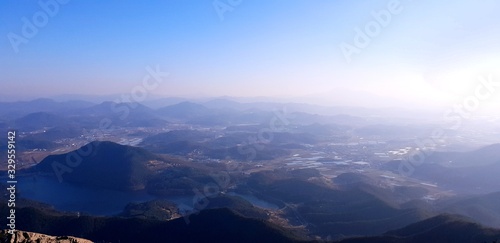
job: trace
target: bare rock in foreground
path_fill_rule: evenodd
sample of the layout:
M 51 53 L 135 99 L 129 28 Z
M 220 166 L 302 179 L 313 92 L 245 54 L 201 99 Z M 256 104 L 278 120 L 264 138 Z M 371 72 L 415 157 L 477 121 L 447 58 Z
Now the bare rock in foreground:
M 17 231 L 13 234 L 9 234 L 7 230 L 2 230 L 0 233 L 0 242 L 4 243 L 63 243 L 92 243 L 92 241 L 80 238 L 69 236 L 51 236 L 37 233 L 22 231 Z

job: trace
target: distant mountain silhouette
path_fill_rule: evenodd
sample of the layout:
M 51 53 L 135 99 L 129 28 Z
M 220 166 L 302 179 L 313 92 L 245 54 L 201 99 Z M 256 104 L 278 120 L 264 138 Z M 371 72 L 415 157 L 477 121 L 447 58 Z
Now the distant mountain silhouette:
M 158 115 L 159 115 L 170 120 L 178 120 L 189 124 L 208 125 L 227 125 L 249 123 L 269 123 L 273 116 L 275 116 L 273 112 L 264 110 L 250 106 L 245 110 L 229 108 L 218 108 L 216 105 L 215 108 L 209 108 L 203 105 L 191 102 L 182 102 L 177 104 L 164 107 L 156 110 Z
M 51 99 L 42 98 L 29 101 L 7 102 L 0 102 L 0 115 L 7 115 L 13 118 L 17 118 L 21 117 L 30 113 L 39 112 L 46 112 L 59 113 L 76 109 L 79 109 L 92 106 L 93 103 L 82 101 L 72 101 L 58 102 Z
M 218 109 L 226 109 L 243 110 L 248 108 L 248 106 L 243 103 L 242 103 L 228 99 L 222 98 L 216 98 L 218 99 L 213 99 L 202 104 L 205 106 L 209 108 Z
M 431 163 L 446 164 L 444 165 L 455 167 L 472 167 L 477 166 L 488 165 L 496 163 L 500 163 L 500 144 L 492 144 L 472 151 L 464 152 L 436 152 L 432 154 L 427 158 L 426 162 Z
M 139 103 L 127 103 L 103 102 L 103 103 L 79 110 L 75 110 L 70 113 L 69 114 L 79 119 L 80 124 L 84 124 L 87 126 L 95 127 L 99 125 L 103 119 L 109 119 L 111 126 L 136 127 L 154 127 L 163 126 L 169 122 L 162 119 L 156 115 L 154 110 Z
M 137 116 L 143 116 L 154 117 L 154 110 L 150 108 L 139 103 L 119 103 L 107 101 L 78 111 L 78 114 L 83 115 L 106 116 L 111 117 L 120 116 L 118 117 L 132 116 L 130 117 Z
M 415 167 L 411 176 L 420 179 L 437 183 L 440 187 L 468 193 L 489 193 L 499 191 L 498 171 L 500 171 L 500 144 L 494 144 L 480 149 L 468 152 L 435 152 L 428 156 L 425 156 L 425 162 Z M 399 174 L 399 167 L 404 162 L 398 161 L 392 161 L 383 165 L 383 168 Z
M 50 128 L 66 124 L 70 122 L 69 120 L 62 116 L 55 114 L 47 112 L 34 112 L 13 121 L 12 127 L 16 129 L 20 129 L 24 131 L 31 131 L 40 129 L 45 128 Z
M 211 110 L 204 106 L 196 103 L 185 101 L 187 102 L 182 102 L 177 104 L 164 107 L 156 110 L 157 114 L 169 118 L 186 119 L 190 119 L 207 115 L 211 114 Z

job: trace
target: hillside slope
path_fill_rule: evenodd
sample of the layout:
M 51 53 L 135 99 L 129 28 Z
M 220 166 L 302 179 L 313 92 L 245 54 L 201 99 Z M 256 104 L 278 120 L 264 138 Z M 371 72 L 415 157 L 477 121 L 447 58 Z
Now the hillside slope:
M 144 189 L 148 179 L 150 178 L 153 172 L 152 167 L 154 165 L 168 163 L 160 157 L 141 148 L 122 145 L 111 142 L 104 142 L 96 141 L 88 144 L 77 150 L 64 154 L 48 156 L 32 169 L 32 171 L 48 173 L 53 175 L 64 181 L 90 186 L 95 186 L 121 190 L 135 190 Z

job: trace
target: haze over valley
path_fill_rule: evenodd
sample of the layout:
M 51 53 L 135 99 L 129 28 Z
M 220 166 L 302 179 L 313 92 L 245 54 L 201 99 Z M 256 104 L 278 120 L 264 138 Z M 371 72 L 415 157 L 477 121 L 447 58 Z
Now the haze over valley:
M 16 107 L 16 112 L 3 108 L 2 113 L 14 119 L 2 121 L 5 129 L 17 129 L 17 168 L 19 207 L 38 211 L 35 217 L 51 217 L 59 223 L 64 217 L 91 217 L 102 216 L 124 220 L 130 219 L 153 220 L 150 222 L 190 221 L 203 216 L 212 217 L 207 211 L 226 208 L 236 215 L 227 217 L 242 217 L 261 221 L 285 231 L 287 236 L 297 240 L 337 240 L 364 235 L 379 235 L 415 223 L 426 224 L 426 219 L 467 222 L 493 228 L 500 227 L 500 215 L 497 173 L 500 160 L 499 144 L 495 142 L 500 129 L 493 120 L 464 121 L 463 126 L 457 129 L 446 127 L 431 117 L 410 119 L 415 112 L 349 107 L 327 107 L 300 103 L 240 102 L 228 99 L 218 98 L 199 103 L 184 101 L 155 109 L 139 103 L 69 101 L 62 102 L 46 99 L 23 102 L 1 103 L 0 107 Z M 31 221 L 22 221 L 24 230 L 56 235 L 67 234 L 55 227 L 42 228 Z M 70 231 L 70 235 L 90 239 L 114 239 L 97 232 Z M 8 144 L 2 144 L 5 152 Z M 437 132 L 444 134 L 435 138 Z
M 0 184 L 3 188 L 0 207 L 0 242 L 115 242 L 455 242 L 500 242 L 500 102 L 500 41 L 499 16 L 500 2 L 491 0 L 446 2 L 398 0 L 376 1 L 265 1 L 222 0 L 190 2 L 184 1 L 75 1 L 53 0 L 26 1 L 5 0 L 0 3 L 0 135 Z

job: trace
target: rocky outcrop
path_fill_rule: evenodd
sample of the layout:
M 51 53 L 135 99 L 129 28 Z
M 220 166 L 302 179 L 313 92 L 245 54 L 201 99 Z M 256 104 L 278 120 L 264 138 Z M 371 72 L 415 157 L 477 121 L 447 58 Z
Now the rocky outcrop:
M 51 236 L 37 233 L 22 231 L 17 231 L 13 234 L 9 234 L 7 230 L 2 230 L 0 233 L 0 242 L 5 243 L 63 243 L 92 243 L 92 241 L 80 238 L 69 236 Z

